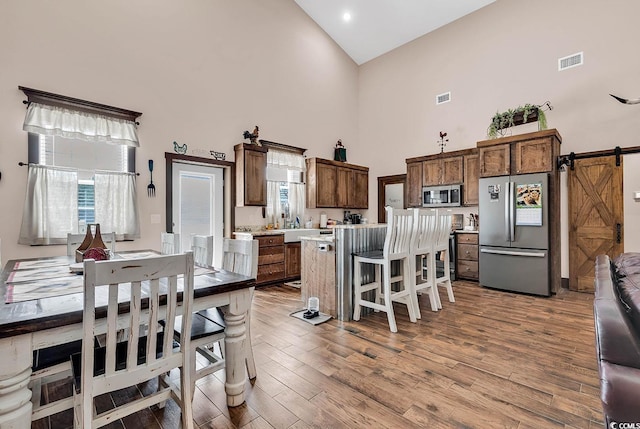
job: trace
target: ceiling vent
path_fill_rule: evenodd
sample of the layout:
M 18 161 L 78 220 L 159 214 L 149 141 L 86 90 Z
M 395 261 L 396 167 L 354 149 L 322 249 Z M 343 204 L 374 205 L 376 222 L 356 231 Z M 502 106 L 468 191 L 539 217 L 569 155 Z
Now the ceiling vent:
M 558 59 L 558 70 L 560 71 L 574 67 L 579 66 L 583 64 L 583 52 L 578 52 L 580 53 L 573 54 L 569 56 Z
M 451 92 L 445 92 L 447 93 L 440 94 L 436 96 L 436 105 L 439 105 L 450 101 L 451 99 Z

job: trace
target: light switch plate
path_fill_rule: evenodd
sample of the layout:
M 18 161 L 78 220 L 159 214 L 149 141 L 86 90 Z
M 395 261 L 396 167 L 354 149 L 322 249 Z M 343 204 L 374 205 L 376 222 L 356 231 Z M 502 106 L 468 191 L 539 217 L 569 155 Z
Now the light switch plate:
M 160 224 L 161 222 L 161 215 L 159 214 L 151 214 L 150 223 L 153 224 Z

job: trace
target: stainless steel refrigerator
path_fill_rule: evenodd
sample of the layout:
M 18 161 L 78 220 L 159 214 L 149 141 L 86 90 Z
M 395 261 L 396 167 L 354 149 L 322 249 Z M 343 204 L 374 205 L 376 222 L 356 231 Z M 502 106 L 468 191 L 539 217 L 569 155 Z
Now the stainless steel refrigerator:
M 482 286 L 505 290 L 545 296 L 550 296 L 549 247 L 549 228 L 548 211 L 549 207 L 548 178 L 547 173 L 531 174 L 482 178 L 479 182 L 479 243 L 480 247 L 479 260 L 479 281 Z

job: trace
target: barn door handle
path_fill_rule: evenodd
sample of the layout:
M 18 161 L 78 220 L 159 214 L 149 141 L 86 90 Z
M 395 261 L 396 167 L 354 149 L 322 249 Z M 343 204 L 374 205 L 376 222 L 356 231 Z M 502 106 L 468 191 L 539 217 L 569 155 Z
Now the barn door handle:
M 616 225 L 616 241 L 619 245 L 621 242 L 621 225 L 622 224 L 618 223 Z

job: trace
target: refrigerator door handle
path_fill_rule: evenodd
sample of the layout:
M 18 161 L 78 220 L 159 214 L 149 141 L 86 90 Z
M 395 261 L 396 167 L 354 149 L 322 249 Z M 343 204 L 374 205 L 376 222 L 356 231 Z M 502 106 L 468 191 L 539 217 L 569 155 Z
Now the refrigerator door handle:
M 510 221 L 509 202 L 511 198 L 510 191 L 510 182 L 506 182 L 505 185 L 505 207 L 504 205 L 505 211 L 505 221 L 504 225 L 505 229 L 505 242 L 511 242 Z
M 509 212 L 510 210 L 509 219 L 509 226 L 510 230 L 509 241 L 513 242 L 515 239 L 515 182 L 509 182 L 509 187 L 510 185 L 509 191 L 510 195 L 509 196 Z
M 493 254 L 502 255 L 515 256 L 538 257 L 544 258 L 546 254 L 543 252 L 529 252 L 517 251 L 495 250 L 491 249 L 481 248 L 479 253 Z

